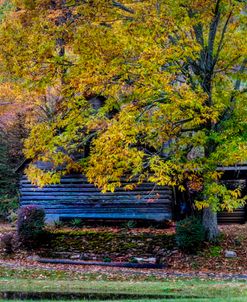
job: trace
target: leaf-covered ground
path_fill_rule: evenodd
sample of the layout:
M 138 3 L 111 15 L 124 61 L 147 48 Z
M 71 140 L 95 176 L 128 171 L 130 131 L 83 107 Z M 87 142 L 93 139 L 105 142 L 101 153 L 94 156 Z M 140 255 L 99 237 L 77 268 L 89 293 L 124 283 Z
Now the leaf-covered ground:
M 247 225 L 226 225 L 220 227 L 221 231 L 221 237 L 218 243 L 212 244 L 207 244 L 202 252 L 200 252 L 196 255 L 187 255 L 183 253 L 178 251 L 174 254 L 169 257 L 168 261 L 170 268 L 174 270 L 185 271 L 193 271 L 212 272 L 226 274 L 232 273 L 239 274 L 247 274 Z M 225 251 L 227 250 L 235 251 L 237 254 L 237 258 L 225 258 Z
M 195 255 L 188 255 L 180 251 L 174 247 L 166 258 L 167 268 L 160 270 L 114 268 L 110 267 L 88 266 L 80 266 L 53 264 L 40 264 L 26 258 L 33 253 L 29 252 L 22 252 L 12 256 L 5 256 L 0 253 L 0 267 L 5 267 L 21 269 L 25 269 L 39 268 L 50 272 L 58 270 L 62 272 L 84 273 L 89 275 L 94 274 L 101 276 L 100 278 L 107 280 L 126 280 L 126 278 L 132 278 L 133 280 L 160 279 L 168 277 L 166 276 L 177 277 L 197 277 L 204 278 L 208 277 L 225 278 L 235 277 L 238 275 L 247 275 L 247 225 L 232 225 L 228 226 L 221 226 L 222 235 L 218 243 L 212 244 L 206 244 L 204 250 Z M 132 229 L 130 233 L 147 232 L 151 232 L 153 235 L 166 233 L 170 234 L 175 231 L 173 227 L 167 230 L 143 229 Z M 231 250 L 237 253 L 237 258 L 224 258 L 225 250 Z M 11 227 L 7 225 L 1 225 L 0 230 L 1 234 L 11 231 Z M 118 228 L 108 228 L 108 232 L 119 232 Z M 94 231 L 102 231 L 102 229 L 90 229 Z

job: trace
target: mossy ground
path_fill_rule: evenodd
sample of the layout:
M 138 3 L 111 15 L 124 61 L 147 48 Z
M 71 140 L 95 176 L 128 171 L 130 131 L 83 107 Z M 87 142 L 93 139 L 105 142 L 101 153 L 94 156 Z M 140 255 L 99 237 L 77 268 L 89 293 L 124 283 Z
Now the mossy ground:
M 103 257 L 107 256 L 113 259 L 122 258 L 129 258 L 133 256 L 140 256 L 151 257 L 162 251 L 163 253 L 174 248 L 175 246 L 174 234 L 168 233 L 161 233 L 143 232 L 141 231 L 135 232 L 123 229 L 119 229 L 118 231 L 105 230 L 75 229 L 53 229 L 48 231 L 46 238 L 49 238 L 44 244 L 45 248 L 41 252 L 42 256 L 47 256 L 52 257 L 64 252 L 79 253 L 86 253 L 89 255 Z

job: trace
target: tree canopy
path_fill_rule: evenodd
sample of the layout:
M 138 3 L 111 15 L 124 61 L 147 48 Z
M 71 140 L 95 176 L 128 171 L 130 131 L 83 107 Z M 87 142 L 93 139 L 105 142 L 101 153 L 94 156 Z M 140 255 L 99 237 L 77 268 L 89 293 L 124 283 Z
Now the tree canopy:
M 89 180 L 105 191 L 121 187 L 121 178 L 125 177 L 137 184 L 147 179 L 160 185 L 178 186 L 180 190 L 190 189 L 198 192 L 197 208 L 211 207 L 215 210 L 224 209 L 230 210 L 244 203 L 238 190 L 228 190 L 220 181 L 222 173 L 218 167 L 244 163 L 247 159 L 247 129 L 246 66 L 247 60 L 246 1 L 231 0 L 189 0 L 113 1 L 105 0 L 75 1 L 57 0 L 12 0 L 12 9 L 5 17 L 0 28 L 0 73 L 5 76 L 2 85 L 9 85 L 9 95 L 22 95 L 22 101 L 31 100 L 40 110 L 39 116 L 25 144 L 25 155 L 34 162 L 38 160 L 53 162 L 54 169 L 50 171 L 39 170 L 33 163 L 27 170 L 27 174 L 34 183 L 41 185 L 58 182 L 62 175 L 75 171 L 86 174 Z M 91 100 L 96 97 L 102 99 L 100 108 L 93 106 Z M 90 143 L 90 153 L 78 159 L 77 154 L 82 154 Z M 125 189 L 133 189 L 132 184 Z

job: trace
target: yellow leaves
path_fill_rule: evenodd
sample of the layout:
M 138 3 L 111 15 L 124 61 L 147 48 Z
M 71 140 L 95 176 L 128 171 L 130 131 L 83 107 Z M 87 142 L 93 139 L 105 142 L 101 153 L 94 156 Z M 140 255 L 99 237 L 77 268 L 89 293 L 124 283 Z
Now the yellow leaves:
M 39 94 L 35 92 L 29 90 L 22 87 L 21 84 L 17 83 L 4 81 L 0 83 L 0 98 L 2 102 L 20 104 L 25 104 L 26 107 L 30 106 L 34 107 L 34 102 L 39 96 Z
M 25 171 L 25 172 L 28 177 L 32 182 L 32 184 L 37 186 L 39 187 L 43 187 L 46 185 L 52 184 L 56 184 L 60 182 L 61 174 L 61 173 L 54 171 L 44 171 L 38 168 L 34 165 L 30 165 Z
M 208 208 L 210 205 L 208 201 L 206 200 L 204 201 L 195 201 L 195 205 L 198 210 L 202 210 L 204 208 Z
M 234 189 L 236 190 L 231 190 L 230 193 L 232 197 L 236 199 L 240 197 L 241 197 L 241 191 L 238 189 Z
M 220 180 L 221 176 L 222 178 L 223 172 L 216 171 L 212 171 L 214 172 L 210 173 L 210 177 L 214 180 L 216 181 Z
M 247 159 L 246 142 L 235 139 L 240 132 L 244 133 L 246 129 L 246 100 L 238 94 L 235 117 L 241 122 L 241 131 L 236 131 L 234 124 L 216 135 L 209 133 L 210 127 L 218 123 L 225 110 L 230 107 L 230 100 L 234 86 L 232 74 L 246 54 L 246 37 L 241 28 L 242 15 L 232 18 L 227 29 L 226 37 L 217 61 L 215 72 L 212 76 L 212 99 L 209 103 L 209 92 L 203 86 L 205 78 L 206 60 L 199 61 L 207 50 L 207 41 L 215 6 L 215 1 L 186 1 L 180 0 L 155 1 L 124 1 L 125 5 L 133 10 L 125 11 L 118 7 L 113 7 L 111 1 L 104 0 L 82 1 L 54 1 L 52 8 L 49 1 L 14 0 L 20 11 L 13 11 L 11 17 L 6 18 L 0 29 L 0 71 L 4 74 L 5 82 L 0 88 L 0 98 L 7 101 L 12 100 L 24 103 L 27 99 L 41 107 L 45 114 L 40 114 L 40 123 L 33 128 L 25 144 L 25 155 L 30 158 L 50 161 L 55 168 L 62 165 L 63 171 L 86 171 L 89 179 L 105 191 L 114 191 L 121 183 L 121 177 L 128 175 L 130 183 L 126 185 L 125 189 L 134 189 L 133 179 L 140 183 L 146 179 L 163 185 L 178 186 L 181 191 L 185 189 L 183 182 L 188 180 L 191 190 L 200 191 L 203 185 L 201 174 L 205 174 L 213 181 L 217 182 L 222 174 L 218 172 L 212 172 L 211 165 L 235 163 Z M 224 205 L 230 208 L 231 200 L 239 198 L 239 192 L 227 192 L 220 186 L 211 185 L 205 192 L 211 197 L 197 205 L 201 208 L 211 203 L 216 207 L 224 194 Z M 33 168 L 27 174 L 42 185 L 58 181 L 59 172 L 45 173 Z M 225 22 L 225 18 L 232 9 L 230 1 L 222 0 L 221 16 L 213 53 L 216 54 Z M 91 152 L 89 158 L 78 163 L 72 156 L 75 152 L 83 153 L 84 147 L 91 145 Z M 107 99 L 98 110 L 94 109 L 88 99 L 98 95 Z M 213 156 L 206 157 L 204 151 L 211 141 L 218 146 Z M 7 83 L 18 82 L 21 89 Z M 240 10 L 243 4 L 236 3 L 236 9 Z
M 136 188 L 136 184 L 132 183 L 134 184 L 128 184 L 124 186 L 125 190 L 128 190 L 126 191 L 130 190 L 134 190 Z M 139 199 L 141 199 L 141 196 L 139 195 L 136 197 Z
M 216 183 L 211 182 L 211 183 L 206 184 L 203 192 L 204 194 L 204 200 L 197 200 L 195 203 L 196 207 L 200 210 L 204 208 L 204 207 L 208 207 L 210 206 L 215 211 L 225 210 L 230 212 L 237 208 L 238 207 L 242 206 L 246 203 L 247 197 L 242 197 L 241 189 L 237 188 L 233 190 L 227 189 L 225 185 L 221 183 Z
M 137 175 L 142 172 L 142 165 L 144 153 L 132 145 L 135 144 L 138 129 L 132 126 L 135 120 L 134 108 L 128 107 L 129 110 L 123 110 L 118 117 L 118 122 L 116 121 L 109 123 L 108 129 L 97 138 L 94 141 L 91 155 L 89 161 L 89 166 L 87 170 L 87 176 L 89 181 L 93 182 L 104 191 L 108 190 L 112 191 L 117 187 L 121 185 L 121 178 L 127 174 L 133 175 Z M 127 188 L 131 188 L 128 185 Z
M 48 146 L 52 139 L 54 134 L 52 129 L 50 128 L 48 124 L 44 123 L 42 123 L 33 127 L 33 128 L 29 137 L 25 142 L 25 149 L 24 151 L 27 158 L 35 158 L 37 154 L 42 154 L 46 151 Z
M 173 162 L 169 161 L 165 161 L 160 158 L 157 156 L 153 156 L 150 160 L 149 165 L 150 163 L 150 172 L 149 181 L 152 182 L 156 183 L 160 185 L 171 186 L 175 186 L 178 184 L 175 177 L 176 173 L 180 170 L 181 166 L 180 167 Z
M 183 185 L 179 185 L 178 188 L 179 191 L 182 192 L 186 191 L 185 187 Z

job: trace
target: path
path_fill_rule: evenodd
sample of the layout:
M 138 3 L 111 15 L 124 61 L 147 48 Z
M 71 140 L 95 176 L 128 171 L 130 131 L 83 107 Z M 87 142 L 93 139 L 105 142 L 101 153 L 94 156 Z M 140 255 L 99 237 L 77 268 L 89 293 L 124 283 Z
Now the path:
M 204 272 L 200 271 L 188 272 L 174 272 L 167 269 L 158 270 L 152 269 L 139 269 L 117 268 L 110 267 L 88 266 L 82 266 L 50 264 L 41 264 L 34 261 L 14 260 L 4 260 L 0 259 L 0 267 L 10 268 L 17 269 L 35 269 L 53 271 L 65 271 L 88 274 L 89 273 L 95 273 L 108 275 L 119 275 L 128 278 L 132 276 L 135 277 L 139 276 L 148 277 L 155 277 L 160 279 L 171 278 L 196 278 L 205 279 L 228 280 L 247 280 L 247 272 L 240 274 L 228 274 L 224 273 Z

